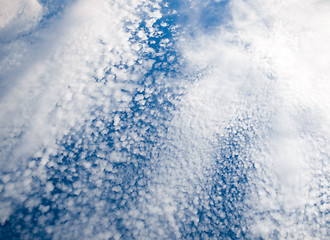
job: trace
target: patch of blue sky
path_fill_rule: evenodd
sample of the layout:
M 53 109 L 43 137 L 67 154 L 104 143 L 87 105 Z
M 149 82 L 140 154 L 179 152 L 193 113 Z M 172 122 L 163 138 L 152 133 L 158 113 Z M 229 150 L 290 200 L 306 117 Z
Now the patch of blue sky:
M 71 1 L 59 0 L 40 0 L 39 2 L 42 4 L 45 9 L 44 11 L 45 11 L 44 17 L 45 19 L 49 19 L 55 16 L 57 16 L 61 14 L 65 9 L 67 7 L 75 3 L 77 1 L 75 0 Z
M 200 33 L 209 34 L 217 30 L 221 26 L 226 26 L 229 22 L 231 18 L 229 6 L 229 0 L 219 1 L 214 0 L 200 1 L 175 1 L 171 0 L 168 1 L 169 5 L 176 13 L 177 21 L 178 25 L 182 27 L 189 34 L 193 36 Z

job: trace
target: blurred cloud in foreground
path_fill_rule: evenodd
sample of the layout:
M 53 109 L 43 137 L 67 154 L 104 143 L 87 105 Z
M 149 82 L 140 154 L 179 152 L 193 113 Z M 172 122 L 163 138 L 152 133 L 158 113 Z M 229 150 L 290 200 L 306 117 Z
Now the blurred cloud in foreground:
M 29 31 L 33 27 L 41 20 L 43 9 L 42 5 L 36 0 L 1 0 L 0 3 L 1 7 L 0 12 L 0 30 L 1 40 L 5 39 L 8 40 L 14 37 L 19 34 Z

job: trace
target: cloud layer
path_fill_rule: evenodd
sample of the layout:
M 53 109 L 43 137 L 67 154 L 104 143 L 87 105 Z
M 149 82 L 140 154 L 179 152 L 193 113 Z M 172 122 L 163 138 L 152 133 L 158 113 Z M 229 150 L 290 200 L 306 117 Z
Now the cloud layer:
M 26 1 L 16 0 L 11 1 L 7 0 L 3 0 L 1 3 L 0 22 L 0 26 L 1 40 L 5 39 L 9 40 L 13 37 L 24 32 L 26 32 L 36 25 L 41 18 L 42 14 L 42 7 L 40 3 L 36 0 L 30 0 Z
M 79 0 L 63 7 L 62 14 L 53 18 L 51 2 L 26 1 L 4 1 L 4 9 L 0 16 L 1 39 L 0 152 L 0 205 L 1 237 L 27 239 L 33 236 L 37 239 L 182 239 L 257 239 L 326 239 L 329 235 L 327 224 L 329 208 L 329 96 L 329 53 L 330 30 L 329 4 L 324 1 L 224 1 L 132 1 Z

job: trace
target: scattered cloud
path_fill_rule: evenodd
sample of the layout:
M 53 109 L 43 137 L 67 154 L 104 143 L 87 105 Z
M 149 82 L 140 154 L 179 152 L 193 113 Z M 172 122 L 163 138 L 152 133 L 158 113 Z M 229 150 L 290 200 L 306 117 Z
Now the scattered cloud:
M 40 238 L 65 239 L 113 239 L 222 238 L 307 239 L 311 238 L 326 239 L 327 233 L 329 150 L 329 78 L 330 5 L 325 1 L 241 1 L 188 1 L 163 3 L 157 0 L 132 1 L 79 0 L 67 5 L 63 4 L 63 13 L 54 19 L 50 17 L 52 6 L 44 1 L 3 1 L 0 15 L 0 105 L 0 221 L 13 231 L 20 220 L 25 223 L 19 226 L 22 238 L 28 238 L 37 232 Z
M 203 35 L 190 39 L 190 44 L 183 43 L 185 58 L 191 65 L 190 69 L 204 69 L 204 76 L 197 81 L 196 85 L 188 96 L 192 96 L 197 101 L 187 100 L 188 104 L 202 106 L 197 109 L 189 107 L 185 115 L 200 122 L 197 129 L 202 129 L 209 138 L 217 133 L 232 136 L 243 135 L 253 130 L 252 147 L 248 146 L 245 137 L 234 141 L 240 146 L 239 156 L 257 168 L 246 172 L 252 187 L 247 196 L 250 200 L 245 200 L 243 219 L 252 219 L 247 222 L 247 233 L 265 238 L 324 238 L 326 230 L 325 216 L 321 216 L 323 209 L 329 207 L 324 202 L 322 195 L 327 187 L 323 185 L 328 177 L 325 169 L 329 169 L 326 158 L 329 127 L 328 123 L 329 113 L 325 107 L 329 101 L 322 92 L 330 87 L 325 78 L 330 75 L 326 66 L 330 59 L 327 53 L 329 34 L 328 28 L 329 18 L 326 13 L 329 6 L 326 2 L 307 1 L 302 4 L 295 1 L 267 1 L 231 1 L 232 23 L 219 29 L 218 34 L 209 36 Z M 231 148 L 233 139 L 229 139 L 227 148 Z M 247 125 L 248 130 L 244 130 L 243 125 Z M 218 143 L 226 146 L 225 141 Z M 314 165 L 323 166 L 318 169 Z M 205 128 L 204 123 L 209 123 Z M 318 223 L 313 222 L 318 218 Z M 314 146 L 312 151 L 310 146 Z

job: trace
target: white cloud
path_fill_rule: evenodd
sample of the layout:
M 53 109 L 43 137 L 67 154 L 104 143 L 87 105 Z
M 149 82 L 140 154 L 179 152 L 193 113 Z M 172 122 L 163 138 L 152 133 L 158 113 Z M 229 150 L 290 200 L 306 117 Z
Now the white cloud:
M 112 112 L 127 110 L 131 96 L 136 90 L 137 86 L 136 81 L 152 66 L 141 58 L 143 53 L 150 50 L 144 43 L 135 42 L 130 39 L 142 20 L 140 13 L 144 11 L 142 7 L 149 2 L 121 1 L 87 1 L 81 0 L 67 8 L 63 16 L 46 28 L 34 30 L 33 34 L 39 39 L 34 43 L 23 43 L 24 49 L 28 48 L 24 60 L 18 65 L 8 65 L 11 71 L 7 71 L 6 79 L 2 80 L 2 84 L 6 84 L 6 92 L 1 96 L 0 109 L 1 126 L 0 135 L 1 157 L 0 161 L 2 172 L 10 172 L 10 182 L 15 183 L 15 187 L 5 190 L 6 196 L 11 199 L 13 209 L 7 208 L 3 215 L 2 222 L 10 217 L 9 211 L 15 209 L 15 204 L 23 203 L 22 197 L 31 194 L 29 188 L 21 189 L 18 183 L 29 177 L 23 174 L 31 168 L 35 177 L 40 179 L 40 188 L 44 188 L 48 195 L 55 187 L 48 180 L 47 171 L 44 165 L 55 166 L 59 163 L 51 161 L 49 157 L 62 152 L 59 142 L 69 135 L 80 134 L 85 131 L 81 137 L 85 142 L 93 142 L 92 132 L 98 133 L 90 129 L 94 119 L 103 114 L 104 122 L 112 122 Z M 23 21 L 28 21 L 29 27 L 36 17 L 40 4 L 33 1 L 27 3 L 17 2 L 17 9 L 12 10 L 13 16 L 23 9 L 24 19 L 13 17 L 12 22 L 8 20 L 10 16 L 3 16 L 3 23 L 4 29 L 14 30 L 21 29 L 17 27 Z M 154 16 L 149 17 L 154 20 L 161 17 L 157 2 L 152 2 Z M 29 157 L 41 158 L 41 166 L 30 165 Z M 102 132 L 106 130 L 99 123 L 96 127 Z M 124 28 L 131 26 L 137 26 L 128 31 Z M 87 147 L 88 151 L 93 148 L 95 144 Z M 103 146 L 103 151 L 107 151 L 108 146 Z M 105 156 L 99 151 L 98 156 Z M 118 161 L 125 161 L 118 156 Z M 6 2 L 8 7 L 13 6 Z M 140 64 L 135 63 L 140 59 Z M 97 113 L 99 107 L 101 112 Z M 105 73 L 110 69 L 109 74 Z M 24 39 L 20 41 L 29 41 Z
M 277 234 L 277 238 L 325 238 L 325 216 L 321 216 L 321 209 L 328 208 L 322 201 L 320 196 L 326 191 L 328 184 L 324 185 L 329 167 L 327 163 L 329 151 L 326 146 L 329 141 L 329 113 L 327 109 L 330 99 L 326 95 L 330 86 L 326 79 L 330 74 L 328 66 L 330 62 L 328 42 L 330 38 L 328 9 L 330 5 L 323 1 L 304 1 L 304 5 L 297 1 L 243 1 L 235 0 L 230 3 L 233 21 L 226 26 L 219 28 L 218 34 L 206 35 L 198 31 L 197 37 L 182 43 L 183 53 L 191 65 L 188 72 L 199 69 L 204 73 L 184 98 L 189 107 L 180 109 L 179 115 L 188 118 L 182 121 L 192 127 L 196 122 L 196 127 L 187 133 L 186 139 L 192 139 L 189 134 L 202 134 L 196 138 L 195 145 L 200 144 L 206 135 L 210 141 L 216 134 L 225 135 L 231 132 L 235 134 L 237 128 L 242 134 L 247 130 L 241 130 L 245 124 L 251 133 L 253 128 L 252 146 L 245 140 L 237 140 L 241 148 L 239 155 L 249 157 L 241 159 L 248 165 L 250 161 L 257 166 L 257 172 L 248 172 L 249 180 L 256 192 L 251 192 L 249 197 L 251 202 L 245 201 L 247 205 L 245 217 L 252 220 L 248 223 L 253 237 L 271 238 Z M 179 124 L 180 129 L 186 128 L 186 124 Z M 226 146 L 225 142 L 219 142 L 220 146 Z M 206 148 L 201 144 L 201 152 Z M 186 150 L 186 143 L 181 147 Z
M 324 238 L 327 230 L 324 213 L 329 210 L 324 193 L 330 185 L 327 179 L 329 151 L 329 74 L 329 4 L 324 1 L 246 1 L 234 0 L 229 3 L 233 20 L 208 34 L 194 26 L 190 26 L 195 34 L 176 33 L 179 43 L 176 50 L 182 54 L 184 68 L 179 79 L 168 79 L 160 73 L 149 76 L 141 86 L 138 82 L 156 61 L 144 58 L 143 54 L 160 55 L 166 54 L 149 48 L 145 41 L 160 33 L 153 24 L 162 16 L 158 1 L 96 1 L 80 0 L 66 9 L 63 16 L 44 29 L 34 29 L 42 12 L 41 4 L 32 1 L 5 1 L 6 13 L 0 16 L 2 30 L 19 34 L 29 30 L 38 41 L 31 43 L 25 38 L 0 46 L 11 54 L 9 59 L 2 60 L 1 75 L 7 77 L 0 83 L 5 86 L 0 102 L 0 165 L 3 172 L 1 188 L 5 197 L 1 202 L 1 222 L 8 220 L 18 204 L 31 209 L 38 207 L 45 215 L 52 211 L 48 206 L 39 205 L 41 200 L 30 196 L 41 192 L 63 212 L 56 224 L 45 228 L 56 239 L 121 238 L 121 234 L 114 224 L 119 218 L 135 238 L 180 238 L 184 227 L 198 231 L 215 231 L 215 235 L 230 228 L 240 238 L 243 230 L 250 238 L 293 238 Z M 69 179 L 79 178 L 71 184 L 55 183 L 49 180 L 47 168 L 53 168 Z M 209 2 L 193 1 L 190 8 L 178 9 L 194 19 Z M 115 166 L 128 162 L 137 173 L 124 172 L 134 179 L 127 185 Z M 172 111 L 165 104 L 169 98 L 178 110 L 167 115 L 156 109 L 147 108 L 155 96 L 163 111 Z M 148 159 L 150 168 L 138 168 L 139 162 L 133 158 L 134 154 Z M 77 166 L 60 162 L 78 156 Z M 112 136 L 113 148 L 104 143 L 103 139 Z M 174 102 L 168 95 L 180 93 L 179 101 Z M 206 211 L 206 221 L 197 215 L 202 208 Z M 85 159 L 95 152 L 95 165 Z M 161 43 L 165 50 L 172 42 L 164 39 Z M 75 146 L 68 152 L 60 142 Z M 106 192 L 116 205 L 102 198 Z M 249 183 L 242 183 L 238 180 L 246 175 Z M 136 112 L 131 110 L 133 101 L 140 110 Z M 50 195 L 55 188 L 64 194 Z M 121 211 L 121 206 L 129 206 L 129 212 Z M 20 18 L 14 18 L 20 10 L 24 12 Z M 159 88 L 152 86 L 151 81 L 161 84 Z M 145 28 L 138 28 L 145 19 Z M 106 125 L 113 124 L 113 133 Z M 229 157 L 236 158 L 232 165 Z M 132 40 L 135 33 L 139 40 Z M 229 192 L 231 185 L 236 192 Z M 39 179 L 36 185 L 31 179 Z M 113 210 L 110 217 L 107 209 Z M 51 158 L 58 153 L 58 159 Z
M 36 0 L 29 0 L 25 1 L 21 0 L 1 0 L 0 3 L 1 7 L 0 14 L 0 34 L 2 35 L 1 39 L 5 38 L 8 40 L 18 34 L 23 33 L 29 30 L 38 23 L 42 16 L 43 9 L 40 3 Z

